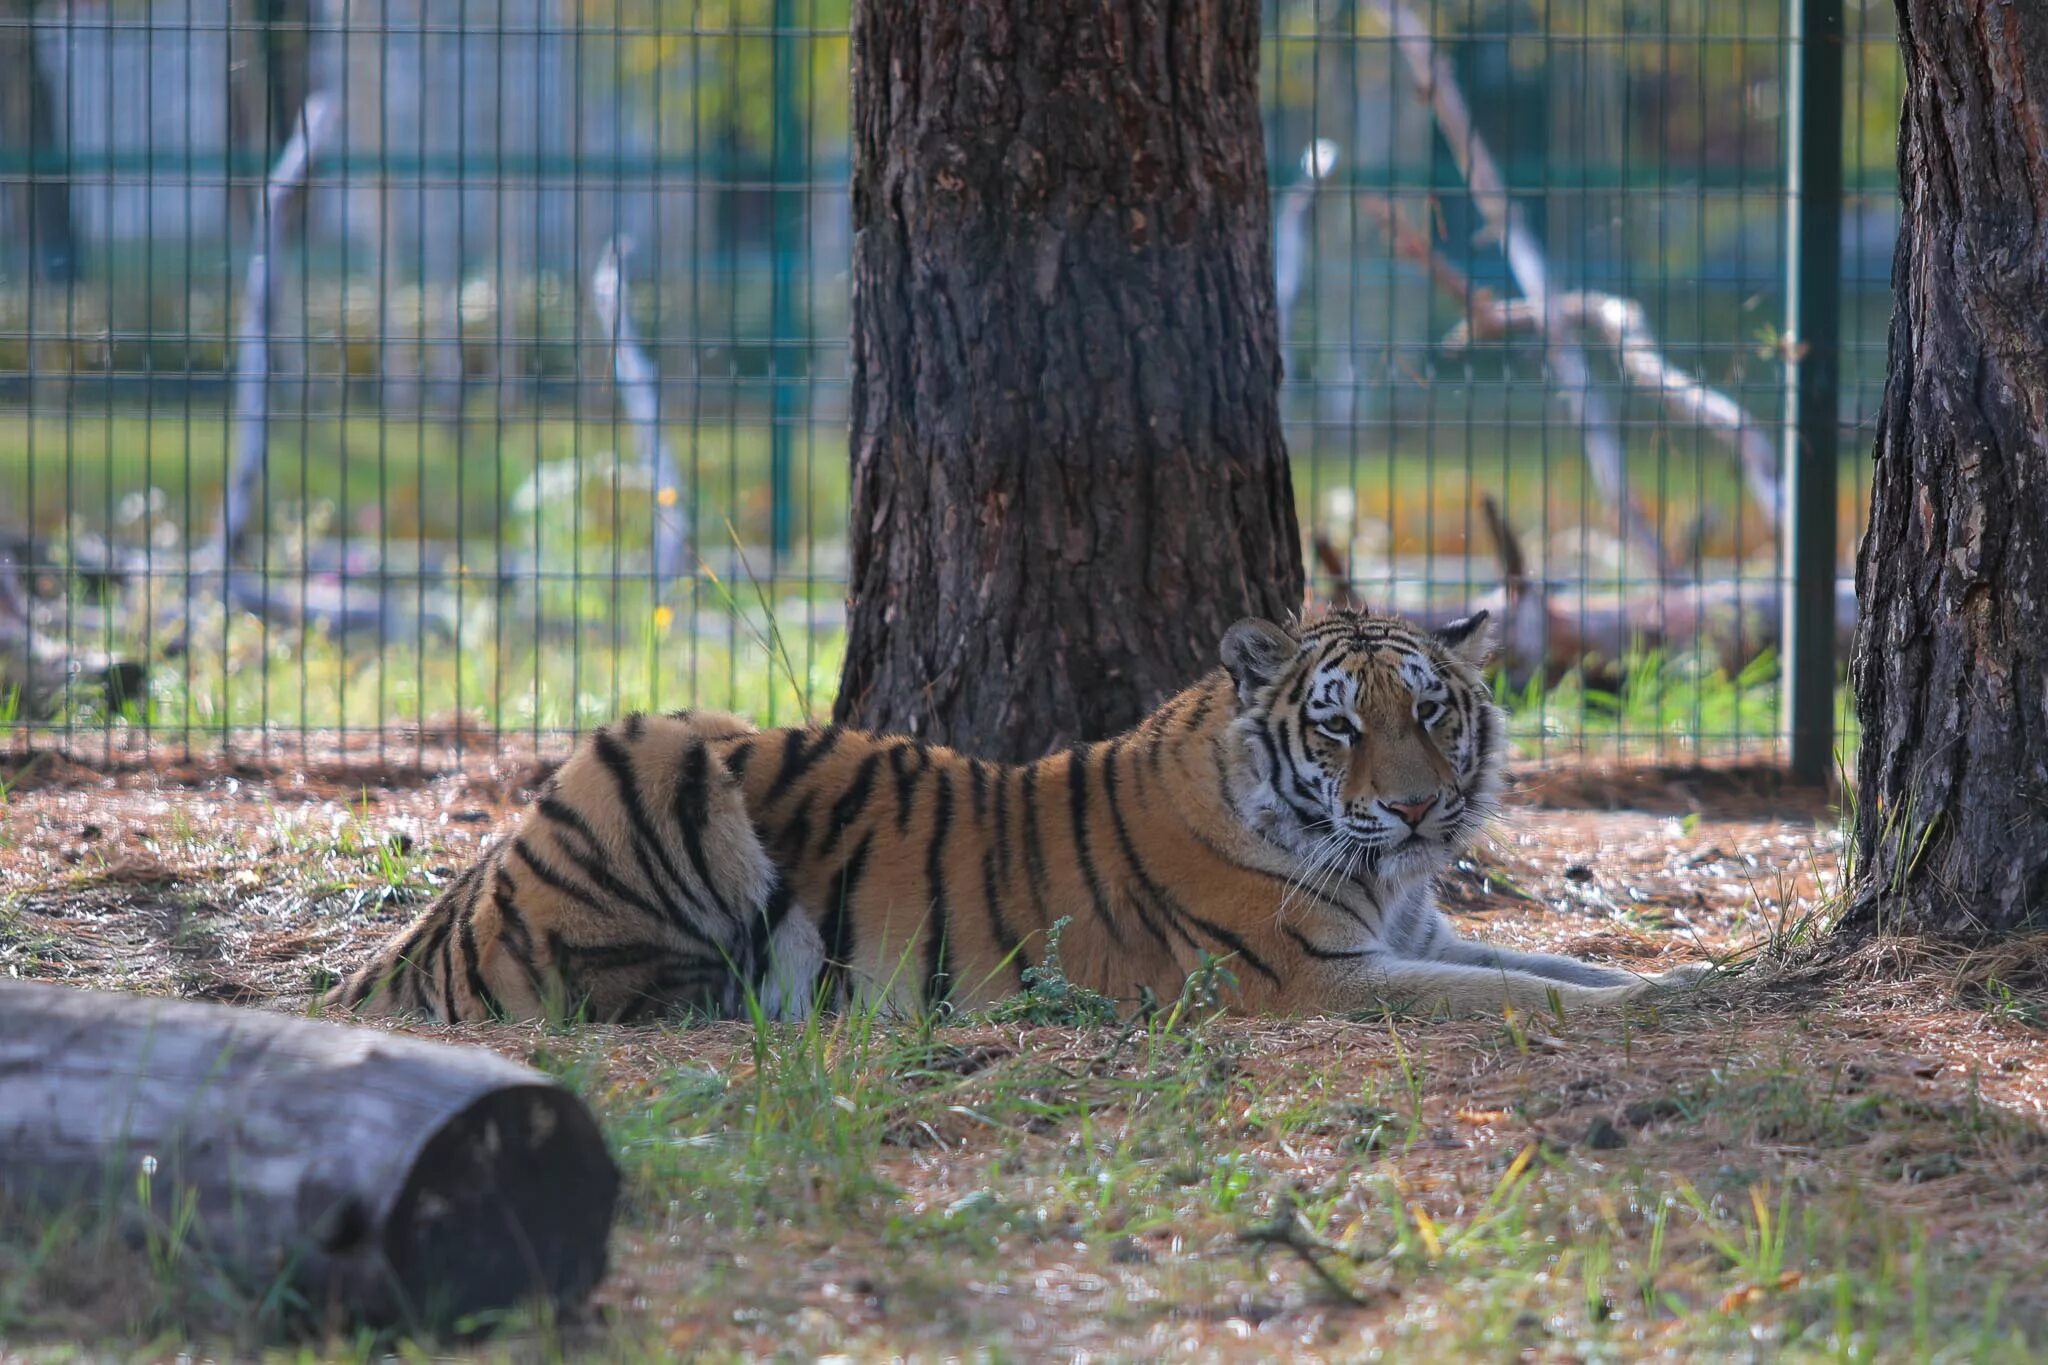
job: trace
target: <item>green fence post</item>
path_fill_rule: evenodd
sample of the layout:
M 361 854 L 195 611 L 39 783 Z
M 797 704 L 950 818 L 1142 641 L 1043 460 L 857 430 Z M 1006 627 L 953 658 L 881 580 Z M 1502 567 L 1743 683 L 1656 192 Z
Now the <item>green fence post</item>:
M 1784 538 L 1784 723 L 1792 776 L 1802 783 L 1826 782 L 1833 764 L 1835 678 L 1835 586 L 1837 574 L 1839 309 L 1843 103 L 1843 0 L 1794 0 L 1791 37 L 1793 58 L 1787 132 L 1788 282 L 1786 333 L 1792 345 L 1787 357 L 1786 500 L 1780 528 Z
M 771 476 L 773 573 L 778 573 L 791 550 L 794 503 L 794 426 L 800 407 L 798 389 L 803 371 L 800 267 L 805 253 L 803 228 L 806 221 L 804 129 L 799 107 L 798 54 L 796 50 L 796 0 L 775 0 L 773 8 L 771 211 Z

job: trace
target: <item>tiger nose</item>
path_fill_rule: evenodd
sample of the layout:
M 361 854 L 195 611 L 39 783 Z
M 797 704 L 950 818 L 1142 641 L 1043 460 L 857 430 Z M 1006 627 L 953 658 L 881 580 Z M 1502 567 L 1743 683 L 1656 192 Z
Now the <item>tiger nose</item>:
M 1397 814 L 1411 827 L 1417 826 L 1434 807 L 1437 803 L 1437 796 L 1431 795 L 1417 800 L 1404 802 L 1382 799 L 1381 804 Z

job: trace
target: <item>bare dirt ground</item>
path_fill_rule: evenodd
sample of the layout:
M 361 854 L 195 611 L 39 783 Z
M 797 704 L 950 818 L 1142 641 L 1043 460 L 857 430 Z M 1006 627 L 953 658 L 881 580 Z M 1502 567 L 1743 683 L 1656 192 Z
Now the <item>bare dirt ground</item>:
M 1732 964 L 1727 977 L 1680 1007 L 1611 1019 L 1207 1021 L 1068 1027 L 1048 1005 L 935 1024 L 849 1018 L 796 1029 L 477 1029 L 457 1035 L 553 1070 L 586 1095 L 604 1121 L 629 1182 L 609 1280 L 575 1322 L 516 1321 L 469 1349 L 486 1354 L 1090 1357 L 1531 1357 L 2030 1358 L 2048 1332 L 2048 1008 L 2038 943 L 1968 960 L 1896 942 L 1820 967 L 1809 951 L 1843 875 L 1843 840 L 1827 807 L 1743 778 L 1525 773 L 1499 830 L 1449 877 L 1444 898 L 1468 934 L 1647 969 L 1708 955 Z M 473 760 L 446 777 L 370 785 L 358 770 L 207 765 L 105 774 L 48 758 L 0 770 L 0 971 L 27 978 L 301 1010 L 325 974 L 346 969 L 510 822 L 540 770 L 523 759 Z M 261 1315 L 197 1305 L 155 1284 L 123 1294 L 0 1241 L 0 1269 L 37 1288 L 0 1296 L 0 1345 L 152 1356 L 210 1340 L 263 1345 Z M 381 1344 L 326 1339 L 322 1354 L 375 1354 Z

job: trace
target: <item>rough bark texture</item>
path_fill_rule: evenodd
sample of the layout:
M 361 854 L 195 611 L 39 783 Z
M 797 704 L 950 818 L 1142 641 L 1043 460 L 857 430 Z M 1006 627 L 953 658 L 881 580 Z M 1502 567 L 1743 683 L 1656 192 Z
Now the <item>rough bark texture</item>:
M 229 137 L 240 171 L 231 188 L 231 204 L 237 223 L 254 219 L 263 198 L 265 172 L 292 135 L 311 86 L 308 53 L 309 0 L 231 0 L 229 18 Z
M 1120 730 L 1216 661 L 1216 645 L 1233 619 L 1298 611 L 1304 594 L 1299 537 L 1280 422 L 1266 175 L 1257 93 L 1259 5 L 1253 0 L 1025 3 L 1021 0 L 862 0 L 854 6 L 853 610 L 837 718 L 1015 760 Z
M 1900 150 L 1904 216 L 1895 259 L 1889 374 L 1877 440 L 1871 518 L 1859 558 L 1858 586 L 1863 612 L 1854 676 L 1863 739 L 1859 765 L 1858 890 L 1849 925 L 1971 937 L 2040 925 L 2048 915 L 2048 8 L 2018 0 L 1898 0 L 1907 81 Z
M 75 1203 L 104 1205 L 133 1226 L 192 1213 L 187 1244 L 255 1294 L 288 1280 L 316 1318 L 439 1325 L 535 1297 L 573 1304 L 601 1279 L 619 1180 L 596 1123 L 580 1100 L 542 1075 L 486 1051 L 253 1011 L 0 980 L 0 1190 L 30 1216 Z
M 18 248 L 26 265 L 43 278 L 60 281 L 74 279 L 78 264 L 68 179 L 53 163 L 64 150 L 58 132 L 55 101 L 35 54 L 32 0 L 0 0 L 0 69 L 0 156 L 19 158 L 33 166 L 32 177 L 25 167 L 10 168 L 20 177 L 7 186 L 8 212 L 0 215 L 0 229 L 14 237 L 12 243 L 0 243 L 0 251 Z

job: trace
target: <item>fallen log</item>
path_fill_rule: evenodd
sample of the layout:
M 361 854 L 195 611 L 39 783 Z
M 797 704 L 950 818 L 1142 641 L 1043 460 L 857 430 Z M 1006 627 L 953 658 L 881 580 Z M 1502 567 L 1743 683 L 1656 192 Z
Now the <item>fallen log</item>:
M 1783 621 L 1777 580 L 1681 580 L 1620 591 L 1602 591 L 1583 583 L 1566 586 L 1545 583 L 1533 575 L 1519 538 L 1495 499 L 1487 494 L 1481 504 L 1501 568 L 1502 588 L 1471 603 L 1469 610 L 1488 609 L 1498 623 L 1501 661 L 1510 685 L 1520 688 L 1539 676 L 1549 685 L 1575 672 L 1590 686 L 1611 690 L 1623 685 L 1630 660 L 1646 653 L 1696 652 L 1711 657 L 1719 668 L 1732 677 L 1765 652 L 1779 647 Z M 1843 578 L 1836 583 L 1835 620 L 1838 656 L 1846 659 L 1853 650 L 1857 616 L 1854 580 Z
M 38 627 L 36 607 L 18 565 L 24 557 L 9 540 L 0 536 L 0 708 L 19 720 L 44 720 L 62 714 L 75 702 L 91 700 L 115 712 L 146 694 L 147 675 L 143 664 L 96 649 L 76 647 Z M 99 621 L 93 621 L 78 632 L 85 639 L 98 633 Z M 99 608 L 74 609 L 74 617 L 87 610 L 97 613 Z
M 579 1301 L 601 1278 L 619 1180 L 596 1123 L 581 1101 L 545 1076 L 486 1051 L 243 1009 L 0 980 L 0 1191 L 34 1216 L 85 1203 L 112 1215 L 132 1234 L 190 1218 L 187 1246 L 210 1269 L 257 1293 L 288 1282 L 316 1324 L 361 1323 L 444 1329 L 468 1317 L 536 1299 L 561 1306 Z
M 1588 687 L 1611 692 L 1627 684 L 1630 667 L 1648 653 L 1705 657 L 1732 678 L 1780 642 L 1783 621 L 1779 584 L 1772 578 L 1677 579 L 1614 591 L 1586 581 L 1548 582 L 1533 572 L 1520 539 L 1492 495 L 1480 499 L 1499 563 L 1501 587 L 1479 596 L 1446 600 L 1444 588 L 1406 589 L 1368 603 L 1337 545 L 1323 531 L 1312 532 L 1311 543 L 1323 601 L 1332 607 L 1373 608 L 1422 620 L 1439 620 L 1485 610 L 1498 642 L 1497 661 L 1510 687 L 1520 690 L 1539 677 L 1547 687 L 1575 674 Z M 1857 613 L 1854 579 L 1839 578 L 1835 589 L 1835 626 L 1838 657 L 1847 659 L 1854 650 Z

